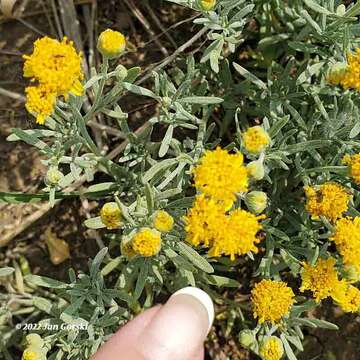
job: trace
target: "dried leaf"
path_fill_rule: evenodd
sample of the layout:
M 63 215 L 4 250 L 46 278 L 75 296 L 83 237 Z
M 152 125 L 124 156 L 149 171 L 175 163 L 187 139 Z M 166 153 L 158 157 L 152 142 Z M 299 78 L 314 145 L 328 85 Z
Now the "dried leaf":
M 51 262 L 55 265 L 57 265 L 63 262 L 69 258 L 70 258 L 70 256 L 69 245 L 63 240 L 57 237 L 55 233 L 52 231 L 50 227 L 46 229 L 45 236 L 45 241 L 47 245 L 49 251 L 50 257 Z
M 0 4 L 0 8 L 4 15 L 8 17 L 12 17 L 12 11 L 17 0 L 1 0 Z

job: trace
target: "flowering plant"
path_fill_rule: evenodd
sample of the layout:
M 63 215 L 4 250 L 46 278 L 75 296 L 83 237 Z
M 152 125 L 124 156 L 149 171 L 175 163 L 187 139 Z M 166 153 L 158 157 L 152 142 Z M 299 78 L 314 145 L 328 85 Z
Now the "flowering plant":
M 206 34 L 206 47 L 201 56 L 173 57 L 173 71 L 166 71 L 160 66 L 153 71 L 151 85 L 143 88 L 140 68 L 115 65 L 120 56 L 127 56 L 125 35 L 109 29 L 100 34 L 98 46 L 103 58 L 99 71 L 94 69 L 86 80 L 81 65 L 82 55 L 67 38 L 60 41 L 46 37 L 35 41 L 33 53 L 25 56 L 24 76 L 31 79 L 26 91 L 27 109 L 41 126 L 30 130 L 14 129 L 9 141 L 24 141 L 38 148 L 48 169 L 44 177 L 44 190 L 37 194 L 0 193 L 0 199 L 9 202 L 48 200 L 53 206 L 59 199 L 78 196 L 98 200 L 101 205 L 84 224 L 91 229 L 103 229 L 105 245 L 89 265 L 89 274 L 69 272 L 70 284 L 26 271 L 24 289 L 0 295 L 4 302 L 0 324 L 3 351 L 13 345 L 16 332 L 7 325 L 7 320 L 19 314 L 9 305 L 13 302 L 33 311 L 30 316 L 52 324 L 86 324 L 86 332 L 41 333 L 41 359 L 47 354 L 56 359 L 89 358 L 117 327 L 167 294 L 187 285 L 198 286 L 206 290 L 219 306 L 226 305 L 226 310 L 218 316 L 218 322 L 244 346 L 265 360 L 296 359 L 296 354 L 303 351 L 303 327 L 337 329 L 336 325 L 324 320 L 307 316 L 307 312 L 321 306 L 326 298 L 347 312 L 358 313 L 360 308 L 360 214 L 358 210 L 360 177 L 359 108 L 360 69 L 356 17 L 360 12 L 360 3 L 335 6 L 336 1 L 294 0 L 290 2 L 229 0 L 209 1 L 171 0 L 200 13 L 193 22 L 201 28 L 194 41 Z M 153 99 L 157 104 L 157 113 L 138 131 L 133 130 L 118 100 L 127 93 Z M 95 143 L 89 125 L 99 113 L 116 124 L 125 143 L 107 153 Z M 1 268 L 0 276 L 11 283 L 21 269 Z M 228 298 L 226 289 L 246 296 L 246 302 Z M 88 182 L 80 192 L 68 188 L 80 181 Z M 250 278 L 240 281 L 240 268 L 249 268 Z M 108 181 L 97 184 L 93 177 L 100 171 Z M 25 347 L 24 360 L 31 350 Z

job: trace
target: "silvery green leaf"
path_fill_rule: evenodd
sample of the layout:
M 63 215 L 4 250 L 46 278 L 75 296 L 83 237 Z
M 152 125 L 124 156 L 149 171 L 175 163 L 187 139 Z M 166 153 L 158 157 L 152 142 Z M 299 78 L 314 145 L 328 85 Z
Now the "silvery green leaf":
M 322 34 L 322 30 L 316 21 L 312 19 L 312 18 L 309 13 L 305 10 L 301 10 L 300 13 L 301 15 L 307 22 L 318 34 Z
M 216 97 L 196 96 L 193 96 L 189 97 L 185 97 L 181 99 L 179 99 L 179 102 L 182 103 L 197 104 L 201 105 L 218 104 L 223 102 L 224 100 L 221 98 Z
M 307 6 L 313 10 L 321 14 L 328 15 L 334 15 L 334 14 L 314 1 L 312 0 L 304 0 L 304 2 L 306 5 Z
M 23 130 L 24 133 L 35 139 L 35 138 L 46 137 L 60 137 L 60 134 L 57 132 L 52 130 L 32 129 L 30 130 Z M 19 136 L 14 133 L 13 133 L 6 138 L 7 141 L 17 141 L 22 140 Z
M 141 71 L 141 68 L 139 67 L 134 67 L 127 70 L 127 77 L 123 80 L 128 83 L 133 83 L 139 75 Z
M 160 158 L 165 156 L 168 151 L 173 135 L 174 127 L 171 125 L 169 125 L 166 132 L 164 137 L 161 143 L 161 145 L 158 153 Z
M 24 130 L 15 128 L 12 131 L 16 138 L 21 140 L 25 142 L 30 145 L 34 146 L 40 150 L 44 151 L 46 154 L 51 155 L 52 151 L 48 145 L 37 137 L 37 133 L 35 131 L 31 132 L 28 132 Z
M 4 268 L 0 268 L 0 277 L 3 277 L 11 275 L 15 270 L 14 268 L 10 267 L 2 267 Z
M 42 276 L 34 275 L 30 274 L 32 275 L 26 275 L 24 279 L 27 283 L 31 285 L 49 288 L 58 289 L 62 289 L 67 288 L 68 285 L 64 283 L 54 279 Z
M 144 96 L 152 98 L 158 100 L 160 100 L 160 98 L 150 90 L 133 84 L 125 82 L 123 82 L 123 85 L 125 89 L 135 94 Z
M 215 275 L 209 274 L 210 275 L 206 275 L 206 278 L 209 283 L 218 287 L 238 288 L 240 285 L 240 283 L 236 280 L 222 276 Z
M 284 347 L 285 352 L 289 360 L 297 360 L 297 358 L 294 353 L 285 336 L 286 335 L 282 333 L 280 336 L 281 341 L 282 340 Z
M 155 164 L 148 170 L 147 170 L 143 176 L 143 182 L 146 183 L 150 181 L 158 172 L 163 171 L 170 167 L 174 165 L 178 162 L 178 159 L 174 158 L 170 159 L 167 159 L 160 161 Z
M 146 283 L 148 275 L 149 269 L 149 264 L 147 260 L 142 258 L 140 262 L 139 260 L 139 264 L 140 270 L 137 279 L 134 292 L 133 297 L 134 300 L 138 300 L 142 293 Z
M 197 267 L 207 273 L 213 273 L 214 271 L 213 267 L 208 262 L 204 257 L 198 254 L 198 252 L 191 247 L 187 245 L 184 242 L 180 241 L 177 243 L 177 247 L 179 250 L 180 254 L 181 254 L 187 258 Z
M 234 62 L 233 65 L 234 67 L 237 71 L 239 73 L 248 80 L 255 84 L 258 87 L 263 90 L 266 90 L 267 88 L 266 84 L 261 80 L 244 68 L 238 64 Z
M 90 218 L 84 221 L 84 224 L 87 228 L 92 229 L 99 229 L 107 227 L 102 223 L 101 218 L 99 215 L 98 217 Z

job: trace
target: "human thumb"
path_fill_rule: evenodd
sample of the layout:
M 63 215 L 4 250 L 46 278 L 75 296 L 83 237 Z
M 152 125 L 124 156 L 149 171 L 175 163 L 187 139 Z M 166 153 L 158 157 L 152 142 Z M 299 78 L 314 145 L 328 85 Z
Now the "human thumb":
M 138 360 L 188 360 L 199 359 L 199 353 L 203 346 L 203 343 L 211 327 L 214 317 L 214 308 L 211 298 L 203 291 L 194 287 L 188 287 L 180 290 L 171 296 L 165 305 L 153 308 L 140 315 L 130 322 L 110 339 L 91 360 L 110 360 L 115 359 Z

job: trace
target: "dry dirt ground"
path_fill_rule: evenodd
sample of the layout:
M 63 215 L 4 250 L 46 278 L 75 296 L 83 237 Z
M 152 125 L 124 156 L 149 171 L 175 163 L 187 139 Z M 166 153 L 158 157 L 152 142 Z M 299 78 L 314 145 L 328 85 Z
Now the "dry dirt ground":
M 102 234 L 87 231 L 82 224 L 89 211 L 96 207 L 96 203 L 89 203 L 79 200 L 67 200 L 50 209 L 43 203 L 9 205 L 0 203 L 0 265 L 10 264 L 12 260 L 24 254 L 29 261 L 33 272 L 46 274 L 58 278 L 66 278 L 67 270 L 70 266 L 76 269 L 85 267 L 89 256 L 93 256 L 98 248 L 96 242 Z M 19 20 L 0 17 L 0 88 L 12 91 L 11 97 L 0 92 L 0 191 L 35 192 L 41 188 L 44 171 L 39 155 L 34 149 L 23 143 L 10 143 L 5 140 L 13 127 L 30 128 L 34 126 L 33 121 L 25 111 L 21 97 L 26 83 L 22 77 L 22 54 L 31 51 L 32 42 L 42 34 L 55 35 L 57 26 L 47 1 L 27 1 L 27 5 Z M 114 27 L 126 33 L 137 50 L 128 57 L 125 65 L 140 65 L 145 68 L 163 59 L 167 53 L 171 53 L 191 35 L 192 28 L 188 22 L 169 30 L 169 36 L 160 36 L 158 42 L 153 42 L 154 34 L 160 34 L 163 30 L 180 21 L 189 18 L 191 14 L 159 1 L 98 1 L 96 16 L 97 21 L 88 20 L 93 1 L 82 0 L 76 2 L 76 15 L 79 20 L 83 47 L 86 54 L 91 54 L 93 49 L 88 30 L 89 22 L 100 31 L 106 27 Z M 309 332 L 305 342 L 305 352 L 298 357 L 304 360 L 326 359 L 352 360 L 359 359 L 358 350 L 360 343 L 360 318 L 343 314 L 338 310 L 324 308 L 321 315 L 340 325 L 341 331 L 335 332 L 322 330 Z M 207 346 L 209 359 L 222 360 L 230 359 L 238 360 L 255 358 L 237 344 L 236 338 L 225 337 L 217 326 Z M 71 258 L 59 265 L 54 265 L 50 260 L 43 233 L 49 228 L 70 245 Z M 156 110 L 152 102 L 135 103 L 128 97 L 123 104 L 130 113 L 132 122 L 136 128 Z M 146 15 L 146 22 L 138 17 L 128 4 L 132 5 Z M 153 12 L 149 12 L 149 3 Z

